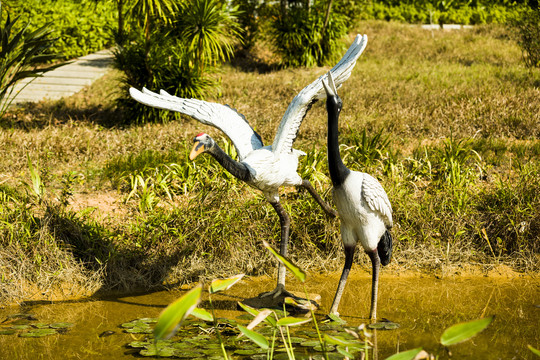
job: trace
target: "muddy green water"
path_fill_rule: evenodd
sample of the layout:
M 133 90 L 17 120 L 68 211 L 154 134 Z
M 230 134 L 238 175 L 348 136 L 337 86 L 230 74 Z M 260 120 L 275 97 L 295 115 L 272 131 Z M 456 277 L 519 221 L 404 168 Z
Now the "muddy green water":
M 400 324 L 397 330 L 376 332 L 376 359 L 383 359 L 399 351 L 421 347 L 431 352 L 438 352 L 441 359 L 450 358 L 449 354 L 437 344 L 444 329 L 456 323 L 494 315 L 495 319 L 489 328 L 468 342 L 450 347 L 453 359 L 533 359 L 538 358 L 527 349 L 527 344 L 540 349 L 540 280 L 530 278 L 498 279 L 477 277 L 469 278 L 436 279 L 432 277 L 386 277 L 384 273 L 381 278 L 378 316 Z M 19 307 L 0 308 L 0 321 L 15 313 L 32 313 L 40 323 L 69 322 L 75 324 L 66 333 L 40 338 L 25 338 L 14 335 L 0 335 L 0 359 L 138 359 L 126 345 L 135 340 L 143 340 L 147 335 L 125 333 L 119 325 L 137 318 L 157 317 L 165 306 L 183 294 L 182 290 L 125 296 L 119 296 L 81 301 L 72 301 L 49 303 L 29 303 Z M 340 306 L 341 315 L 350 327 L 369 322 L 366 318 L 369 311 L 370 279 L 368 274 L 352 274 Z M 236 302 L 273 288 L 274 280 L 267 278 L 246 278 L 224 294 L 213 298 L 215 306 L 220 309 L 218 315 L 228 318 L 235 318 L 245 312 L 237 311 Z M 309 275 L 306 284 L 307 292 L 321 294 L 320 308 L 317 313 L 323 316 L 330 307 L 339 273 L 323 276 Z M 302 286 L 289 278 L 287 287 L 291 290 L 302 290 Z M 115 332 L 109 336 L 98 336 L 106 331 Z

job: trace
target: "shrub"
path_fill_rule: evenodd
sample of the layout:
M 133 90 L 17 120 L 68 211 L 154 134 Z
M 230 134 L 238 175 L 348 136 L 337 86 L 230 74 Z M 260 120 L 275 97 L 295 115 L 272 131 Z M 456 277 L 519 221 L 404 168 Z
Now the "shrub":
M 517 41 L 522 50 L 524 61 L 527 67 L 540 67 L 540 9 L 524 11 L 518 17 L 514 18 L 511 22 L 512 27 L 517 31 Z
M 281 56 L 283 65 L 293 67 L 322 65 L 329 61 L 335 60 L 337 54 L 344 46 L 338 41 L 345 36 L 348 30 L 346 16 L 334 11 L 325 25 L 327 2 L 316 2 L 309 10 L 302 7 L 293 7 L 285 14 L 275 15 L 271 25 L 271 36 L 277 53 Z
M 128 94 L 127 89 L 132 86 L 138 88 L 146 87 L 153 90 L 162 89 L 177 96 L 191 98 L 203 98 L 211 92 L 219 92 L 219 81 L 212 76 L 221 62 L 228 60 L 233 52 L 233 40 L 240 35 L 236 21 L 236 8 L 230 9 L 217 0 L 191 0 L 184 3 L 172 19 L 172 25 L 156 20 L 151 33 L 147 34 L 148 26 L 132 32 L 132 39 L 119 47 L 115 52 L 115 65 L 126 74 L 123 82 L 124 94 Z M 142 123 L 154 120 L 166 120 L 171 114 L 137 103 L 129 98 L 122 98 L 119 103 L 125 108 L 130 122 Z
M 2 41 L 0 52 L 0 118 L 2 117 L 16 95 L 12 97 L 13 91 L 13 86 L 22 79 L 39 77 L 44 73 L 50 71 L 60 65 L 54 65 L 37 69 L 37 65 L 57 58 L 55 55 L 50 53 L 50 48 L 56 40 L 50 37 L 52 29 L 46 26 L 33 30 L 29 30 L 26 26 L 17 32 L 13 33 L 14 28 L 17 24 L 18 18 L 12 21 L 8 13 L 7 18 L 4 25 L 0 29 L 0 34 Z
M 28 31 L 36 30 L 50 23 L 55 28 L 51 35 L 59 39 L 51 46 L 51 52 L 62 55 L 65 60 L 85 55 L 112 45 L 112 40 L 110 34 L 110 26 L 115 23 L 114 1 L 70 0 L 28 0 L 26 1 L 12 1 L 11 9 L 14 15 L 19 15 L 23 21 L 29 23 Z

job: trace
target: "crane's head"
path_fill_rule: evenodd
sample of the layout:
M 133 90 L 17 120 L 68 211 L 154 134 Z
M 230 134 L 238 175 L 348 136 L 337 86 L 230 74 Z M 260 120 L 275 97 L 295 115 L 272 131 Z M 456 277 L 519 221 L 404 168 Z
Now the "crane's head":
M 342 99 L 338 96 L 337 91 L 331 72 L 329 70 L 327 78 L 327 84 L 323 78 L 322 82 L 324 87 L 327 95 L 327 112 L 332 113 L 339 114 L 342 108 Z
M 207 134 L 205 133 L 200 133 L 193 139 L 194 145 L 191 152 L 189 156 L 190 160 L 191 160 L 195 159 L 198 155 L 211 149 L 215 144 L 214 140 Z

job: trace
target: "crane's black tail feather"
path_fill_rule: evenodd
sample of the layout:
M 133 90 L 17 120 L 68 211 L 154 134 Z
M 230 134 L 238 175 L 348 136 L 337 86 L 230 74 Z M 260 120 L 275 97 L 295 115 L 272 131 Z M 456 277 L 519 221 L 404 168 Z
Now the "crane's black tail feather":
M 381 264 L 384 266 L 389 264 L 391 259 L 392 251 L 392 237 L 389 231 L 387 230 L 383 235 L 380 240 L 377 247 L 377 251 L 380 258 Z

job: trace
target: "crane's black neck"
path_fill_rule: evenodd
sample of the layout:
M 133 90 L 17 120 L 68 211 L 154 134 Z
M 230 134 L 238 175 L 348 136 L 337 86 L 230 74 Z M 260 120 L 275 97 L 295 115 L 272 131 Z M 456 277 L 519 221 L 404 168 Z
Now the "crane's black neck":
M 328 123 L 328 136 L 327 141 L 328 163 L 330 175 L 334 187 L 338 187 L 342 185 L 351 171 L 346 167 L 342 161 L 339 150 L 338 131 L 338 123 L 341 106 L 338 102 L 341 102 L 337 96 L 328 96 L 327 101 Z
M 246 164 L 237 161 L 233 159 L 224 151 L 216 144 L 215 144 L 209 149 L 206 151 L 209 153 L 216 159 L 221 166 L 231 174 L 240 180 L 247 182 L 252 179 L 252 175 L 248 168 Z

